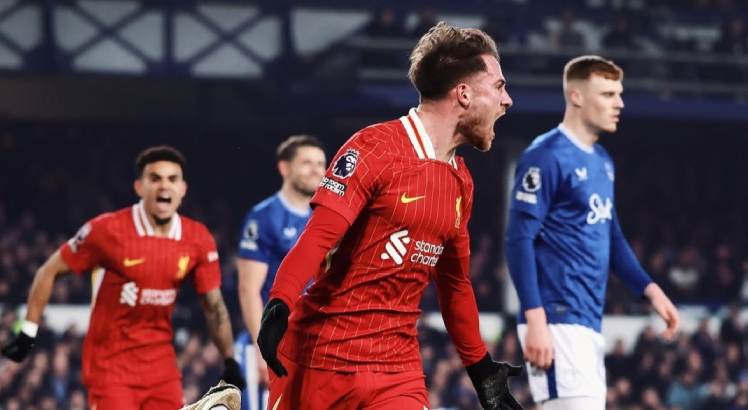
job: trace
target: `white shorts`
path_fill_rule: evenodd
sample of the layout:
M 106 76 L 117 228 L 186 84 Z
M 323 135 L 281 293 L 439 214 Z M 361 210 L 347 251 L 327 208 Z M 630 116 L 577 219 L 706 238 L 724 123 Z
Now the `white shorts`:
M 534 401 L 538 403 L 559 398 L 582 397 L 589 397 L 599 400 L 599 409 L 604 409 L 606 394 L 606 387 L 604 357 L 604 340 L 601 334 L 587 327 L 574 324 L 549 324 L 554 350 L 554 360 L 551 368 L 545 371 L 534 367 L 527 362 L 526 367 L 530 388 Z M 520 342 L 524 351 L 527 324 L 520 324 L 517 328 Z
M 267 402 L 269 391 L 259 384 L 259 377 L 257 369 L 256 346 L 250 344 L 246 344 L 241 341 L 234 342 L 235 354 L 235 358 L 243 371 L 247 386 L 242 393 L 241 404 L 241 410 L 259 410 L 267 408 Z

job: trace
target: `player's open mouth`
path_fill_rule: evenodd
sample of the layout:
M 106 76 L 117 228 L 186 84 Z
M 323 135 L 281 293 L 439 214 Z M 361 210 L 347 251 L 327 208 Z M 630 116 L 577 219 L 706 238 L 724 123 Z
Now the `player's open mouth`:
M 161 203 L 171 204 L 171 197 L 161 195 L 163 196 L 159 196 L 156 198 L 156 202 Z

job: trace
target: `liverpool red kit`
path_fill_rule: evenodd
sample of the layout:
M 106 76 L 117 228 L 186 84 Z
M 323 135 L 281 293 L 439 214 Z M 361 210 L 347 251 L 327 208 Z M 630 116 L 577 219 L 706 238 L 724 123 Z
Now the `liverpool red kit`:
M 175 213 L 168 237 L 156 237 L 141 203 L 118 211 L 101 215 L 86 223 L 73 238 L 60 248 L 63 260 L 76 273 L 91 271 L 93 288 L 91 318 L 83 349 L 83 379 L 92 395 L 115 386 L 129 386 L 140 389 L 173 384 L 180 376 L 172 343 L 172 329 L 171 318 L 178 289 L 182 281 L 189 278 L 198 293 L 203 294 L 220 286 L 220 271 L 215 242 L 205 225 Z
M 461 157 L 454 157 L 448 162 L 436 161 L 433 145 L 413 108 L 406 117 L 364 128 L 348 140 L 338 152 L 312 201 L 314 205 L 326 207 L 343 216 L 351 226 L 340 242 L 318 269 L 314 284 L 298 299 L 298 292 L 282 280 L 283 270 L 308 269 L 308 267 L 282 265 L 270 295 L 293 307 L 288 329 L 279 347 L 280 355 L 304 367 L 342 372 L 422 372 L 415 324 L 420 315 L 419 304 L 423 291 L 431 279 L 436 280 L 444 317 L 459 353 L 466 364 L 477 362 L 487 353 L 478 333 L 477 310 L 468 272 L 469 244 L 467 225 L 472 205 L 473 181 Z

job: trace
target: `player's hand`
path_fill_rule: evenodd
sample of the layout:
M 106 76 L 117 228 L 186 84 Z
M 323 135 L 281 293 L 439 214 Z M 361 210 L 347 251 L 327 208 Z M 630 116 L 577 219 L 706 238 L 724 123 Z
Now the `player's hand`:
M 662 337 L 668 341 L 673 340 L 679 327 L 680 320 L 678 311 L 671 301 L 657 284 L 653 282 L 648 285 L 645 289 L 645 295 L 649 298 L 653 308 L 665 322 L 667 326 L 666 330 L 662 333 Z
M 221 377 L 222 380 L 237 387 L 242 390 L 246 387 L 246 382 L 242 374 L 240 366 L 236 360 L 232 358 L 226 358 L 224 362 L 224 371 Z
M 522 407 L 511 394 L 508 385 L 508 378 L 514 376 L 518 376 L 522 374 L 522 367 L 513 365 L 503 362 L 497 362 L 492 359 L 487 353 L 482 360 L 465 368 L 475 388 L 482 407 L 486 410 L 521 410 Z
M 269 386 L 268 365 L 262 357 L 259 349 L 253 349 L 256 355 L 257 367 L 258 378 L 259 383 L 265 386 Z
M 2 348 L 2 354 L 15 362 L 20 362 L 24 360 L 34 346 L 37 337 L 26 334 L 22 329 L 11 341 Z
M 287 305 L 279 299 L 275 298 L 269 301 L 263 311 L 260 330 L 258 336 L 258 345 L 262 356 L 271 370 L 279 377 L 286 376 L 287 372 L 277 357 L 277 348 L 288 326 L 288 319 L 290 311 Z
M 527 333 L 525 339 L 525 348 L 523 354 L 526 360 L 533 366 L 540 369 L 548 369 L 551 365 L 554 358 L 554 353 L 551 333 L 546 320 L 545 313 L 542 307 L 526 310 L 525 312 L 527 323 Z

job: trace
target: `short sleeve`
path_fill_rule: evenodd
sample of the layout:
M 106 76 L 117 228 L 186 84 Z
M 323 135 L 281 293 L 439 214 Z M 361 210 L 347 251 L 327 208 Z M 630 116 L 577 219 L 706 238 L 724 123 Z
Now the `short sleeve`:
M 238 249 L 238 255 L 240 258 L 258 261 L 268 263 L 270 258 L 270 251 L 273 241 L 273 232 L 270 228 L 270 222 L 267 217 L 263 213 L 253 209 L 248 213 L 243 222 L 241 236 Z
M 336 155 L 312 200 L 312 205 L 323 205 L 335 211 L 341 215 L 352 225 L 359 213 L 372 198 L 377 191 L 380 177 L 387 165 L 387 155 L 382 143 L 368 135 L 365 130 L 356 134 L 343 145 Z
M 539 148 L 524 152 L 516 169 L 515 177 L 511 195 L 510 211 L 518 211 L 526 213 L 540 220 L 544 219 L 551 205 L 553 197 L 561 184 L 561 174 L 558 162 L 550 151 Z
M 194 269 L 193 276 L 193 282 L 196 292 L 201 295 L 220 287 L 221 283 L 221 278 L 219 258 L 215 241 L 213 237 L 205 227 L 201 227 L 198 239 L 199 254 L 197 263 Z
M 75 235 L 62 245 L 59 249 L 62 259 L 70 268 L 74 272 L 79 274 L 90 270 L 96 266 L 100 265 L 103 259 L 103 238 L 105 237 L 106 225 L 101 216 L 85 223 L 77 232 Z

